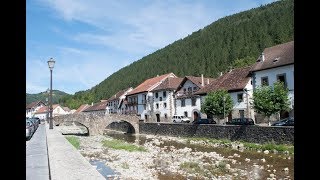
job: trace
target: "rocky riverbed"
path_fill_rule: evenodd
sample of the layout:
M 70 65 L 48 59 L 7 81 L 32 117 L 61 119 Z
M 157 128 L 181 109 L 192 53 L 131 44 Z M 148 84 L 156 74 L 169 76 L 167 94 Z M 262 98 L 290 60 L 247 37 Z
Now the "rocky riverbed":
M 261 151 L 255 152 L 245 150 L 238 144 L 228 148 L 214 147 L 218 144 L 209 144 L 204 141 L 192 141 L 187 142 L 187 140 L 175 137 L 153 136 L 148 135 L 144 136 L 140 135 L 132 143 L 144 147 L 148 152 L 131 152 L 123 150 L 117 150 L 105 147 L 101 144 L 103 140 L 112 140 L 113 138 L 109 136 L 97 135 L 99 136 L 78 136 L 80 143 L 80 153 L 89 160 L 103 160 L 107 166 L 114 170 L 117 175 L 109 179 L 114 179 L 147 180 L 158 179 L 162 180 L 169 179 L 294 179 L 293 172 L 293 157 L 286 154 L 280 154 L 276 152 Z

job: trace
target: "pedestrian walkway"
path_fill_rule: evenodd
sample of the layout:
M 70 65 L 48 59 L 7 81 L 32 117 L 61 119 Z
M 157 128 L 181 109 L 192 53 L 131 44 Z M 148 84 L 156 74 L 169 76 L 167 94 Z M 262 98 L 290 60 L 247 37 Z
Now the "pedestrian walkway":
M 46 129 L 45 124 L 40 124 L 38 128 L 31 139 L 27 142 L 26 151 L 26 179 L 29 180 L 50 180 L 49 176 L 48 157 L 47 151 L 46 134 Z
M 50 168 L 51 180 L 106 180 L 86 159 L 79 153 L 77 149 L 71 145 L 63 135 L 53 127 L 53 129 L 49 129 L 48 123 L 46 124 L 46 128 L 48 151 Z
M 37 130 L 33 136 L 30 140 L 26 142 L 26 179 L 29 180 L 106 180 L 78 151 L 78 150 L 73 147 L 61 133 L 54 128 L 49 130 L 49 126 L 46 122 L 46 124 L 40 124 Z

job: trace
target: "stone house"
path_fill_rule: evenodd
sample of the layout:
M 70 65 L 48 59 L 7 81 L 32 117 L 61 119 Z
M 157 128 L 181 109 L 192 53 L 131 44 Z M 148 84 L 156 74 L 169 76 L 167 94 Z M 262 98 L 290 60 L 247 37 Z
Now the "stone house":
M 131 87 L 126 89 L 125 89 L 118 92 L 114 95 L 110 97 L 107 101 L 108 101 L 107 106 L 107 113 L 110 114 L 114 113 L 121 114 L 125 114 L 128 109 L 127 104 L 125 104 L 126 97 L 127 93 L 133 90 L 133 88 Z
M 92 106 L 88 107 L 82 111 L 84 113 L 94 115 L 101 116 L 105 116 L 107 113 L 107 107 L 108 101 L 102 100 L 103 101 L 90 105 Z
M 151 118 L 157 122 L 171 122 L 171 118 L 175 113 L 175 106 L 174 95 L 175 91 L 178 87 L 183 79 L 184 78 L 174 77 L 169 77 L 166 79 L 159 85 L 151 91 L 153 94 L 153 102 L 152 109 Z
M 204 103 L 207 93 L 215 91 L 221 89 L 227 90 L 231 97 L 233 101 L 233 110 L 229 114 L 225 114 L 225 116 L 223 119 L 217 118 L 218 122 L 216 123 L 224 124 L 227 120 L 231 120 L 233 118 L 246 117 L 254 119 L 254 111 L 251 106 L 250 102 L 252 101 L 253 88 L 251 79 L 250 70 L 253 66 L 247 66 L 247 67 L 232 69 L 217 78 L 208 85 L 201 89 L 194 94 L 201 96 L 201 99 Z
M 288 88 L 289 92 L 289 96 L 288 97 L 290 102 L 290 106 L 291 110 L 288 112 L 279 112 L 281 113 L 270 118 L 272 122 L 280 118 L 283 118 L 294 115 L 294 40 L 289 42 L 270 47 L 266 48 L 261 54 L 254 65 L 251 70 L 253 83 L 253 87 L 254 89 L 258 87 L 263 85 L 272 86 L 276 81 L 280 81 L 284 83 L 284 85 Z M 256 114 L 257 121 L 262 122 L 267 122 L 267 118 L 262 116 L 261 114 Z
M 215 79 L 211 78 L 207 78 L 209 77 L 204 78 L 202 74 L 201 77 L 189 76 L 185 76 L 179 85 L 174 95 L 175 101 L 175 114 L 173 115 L 180 115 L 178 116 L 184 115 L 184 116 L 189 118 L 191 122 L 194 120 L 194 114 L 196 113 L 201 116 L 202 116 L 201 112 L 200 112 L 202 100 L 201 101 L 200 95 L 194 94 L 204 87 L 209 84 Z
M 144 122 L 148 122 L 150 118 L 152 112 L 153 104 L 153 94 L 152 90 L 154 89 L 165 80 L 170 77 L 175 77 L 177 76 L 172 73 L 161 75 L 146 80 L 131 91 L 127 94 L 127 99 L 128 113 L 136 114 L 136 115 L 140 116 L 140 119 L 146 121 Z
M 35 112 L 42 107 L 46 105 L 44 102 L 40 101 L 35 101 L 37 102 L 33 102 L 31 103 L 26 105 L 26 117 L 30 117 L 29 118 L 34 116 Z

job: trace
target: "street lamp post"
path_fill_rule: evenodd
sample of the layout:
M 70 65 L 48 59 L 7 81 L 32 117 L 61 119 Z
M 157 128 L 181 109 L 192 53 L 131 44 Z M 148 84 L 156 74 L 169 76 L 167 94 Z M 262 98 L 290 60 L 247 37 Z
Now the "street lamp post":
M 49 129 L 53 129 L 53 125 L 52 110 L 53 112 L 52 103 L 52 71 L 54 67 L 55 61 L 54 62 L 53 58 L 49 58 L 51 59 L 47 61 L 50 71 L 50 99 L 49 97 L 50 105 L 50 110 L 49 125 Z
M 49 116 L 49 94 L 50 92 L 49 87 L 46 92 L 47 92 L 48 97 L 46 97 L 46 102 L 47 110 L 46 117 L 46 121 L 48 124 Z

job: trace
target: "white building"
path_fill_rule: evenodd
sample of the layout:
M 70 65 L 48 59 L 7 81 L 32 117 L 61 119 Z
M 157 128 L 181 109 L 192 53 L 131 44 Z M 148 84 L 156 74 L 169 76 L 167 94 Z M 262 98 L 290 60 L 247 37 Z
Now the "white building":
M 282 112 L 279 118 L 284 118 L 289 116 L 289 113 L 293 113 L 290 115 L 293 115 L 294 103 L 294 41 L 281 44 L 272 47 L 266 48 L 260 56 L 252 69 L 253 88 L 260 87 L 258 86 L 265 85 L 272 86 L 277 81 L 282 81 L 289 90 L 289 98 L 290 102 L 291 112 Z
M 52 117 L 63 115 L 69 114 L 69 112 L 67 112 L 63 109 L 65 108 L 63 107 L 58 104 L 53 104 L 55 105 L 52 105 L 53 110 L 52 113 Z
M 169 73 L 163 75 L 154 77 L 146 80 L 131 91 L 127 94 L 127 101 L 128 109 L 127 113 L 132 113 L 136 114 L 140 116 L 140 119 L 145 120 L 146 122 L 150 121 L 150 117 L 152 112 L 153 104 L 153 94 L 151 91 L 155 88 L 165 80 L 170 77 L 176 77 L 173 73 Z
M 37 110 L 34 114 L 34 117 L 38 117 L 38 118 L 43 120 L 47 120 L 49 115 L 48 113 L 49 109 L 48 111 L 48 106 L 43 106 Z
M 125 114 L 127 107 L 125 103 L 124 104 L 126 97 L 127 93 L 133 90 L 133 88 L 131 87 L 126 89 L 125 89 L 118 92 L 114 95 L 110 97 L 107 101 L 108 101 L 107 108 L 107 114 L 117 113 L 120 114 Z
M 215 79 L 211 78 L 204 78 L 203 75 L 201 77 L 189 76 L 185 76 L 178 87 L 175 94 L 175 115 L 184 115 L 184 116 L 189 118 L 191 122 L 194 120 L 194 112 L 198 115 L 202 116 L 201 111 L 200 113 L 201 105 L 201 100 L 200 95 L 198 95 L 194 94 L 204 87 L 209 84 Z
M 183 79 L 183 78 L 174 77 L 170 77 L 166 79 L 159 85 L 151 91 L 153 94 L 153 119 L 155 119 L 157 123 L 158 122 L 171 122 L 171 118 L 175 113 L 175 104 L 174 95 L 175 91 L 178 87 Z
M 222 89 L 227 90 L 231 97 L 233 101 L 233 108 L 231 112 L 227 114 L 225 114 L 225 118 L 221 119 L 218 119 L 218 123 L 222 124 L 231 119 L 243 117 L 255 119 L 254 116 L 254 111 L 251 106 L 250 102 L 252 101 L 253 88 L 251 80 L 250 70 L 252 66 L 246 67 L 233 69 L 217 78 L 214 81 L 197 92 L 196 94 L 201 95 L 202 102 L 204 102 L 206 97 L 209 92 L 213 92 L 217 90 Z
M 96 115 L 101 116 L 105 116 L 107 111 L 107 105 L 108 101 L 104 100 L 100 100 L 102 101 L 94 104 L 92 103 L 93 104 L 80 112 L 82 112 L 88 114 Z
M 34 116 L 35 112 L 42 107 L 45 106 L 45 105 L 46 104 L 41 101 L 35 101 L 37 102 L 33 102 L 27 105 L 26 106 L 26 117 L 30 117 L 29 118 Z

